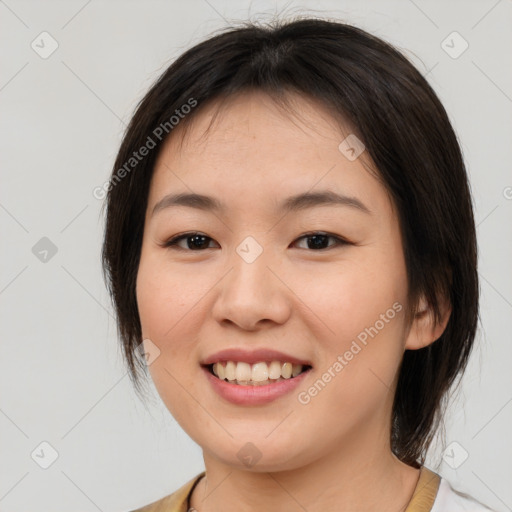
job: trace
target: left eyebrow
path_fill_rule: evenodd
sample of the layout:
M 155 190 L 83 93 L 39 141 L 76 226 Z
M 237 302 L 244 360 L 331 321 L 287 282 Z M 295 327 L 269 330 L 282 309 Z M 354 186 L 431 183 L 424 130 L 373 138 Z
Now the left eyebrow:
M 345 206 L 357 209 L 367 214 L 372 215 L 371 210 L 355 197 L 339 194 L 330 190 L 325 190 L 316 192 L 306 192 L 286 198 L 279 206 L 278 210 L 288 212 L 295 212 L 319 206 Z M 222 202 L 215 198 L 210 196 L 193 193 L 182 193 L 178 194 L 169 194 L 156 203 L 154 207 L 151 215 L 154 215 L 161 210 L 175 206 L 184 206 L 207 211 L 224 212 L 227 208 Z
M 356 197 L 339 194 L 330 190 L 322 190 L 324 191 L 302 193 L 288 198 L 281 204 L 280 209 L 289 212 L 293 212 L 319 206 L 348 206 L 359 210 L 367 214 L 371 215 L 372 213 L 368 207 L 366 206 Z

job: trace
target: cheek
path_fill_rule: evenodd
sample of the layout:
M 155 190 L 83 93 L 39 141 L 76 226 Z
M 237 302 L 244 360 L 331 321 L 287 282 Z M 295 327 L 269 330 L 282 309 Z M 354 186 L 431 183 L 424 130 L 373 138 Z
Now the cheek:
M 163 402 L 176 420 L 181 424 L 188 417 L 193 414 L 190 401 L 182 389 L 190 387 L 190 351 L 186 344 L 193 344 L 193 340 L 184 331 L 187 325 L 187 313 L 192 309 L 189 301 L 193 301 L 193 297 L 189 297 L 185 294 L 175 292 L 183 289 L 183 281 L 179 282 L 176 272 L 165 271 L 165 263 L 153 255 L 149 255 L 142 252 L 138 271 L 136 292 L 138 309 L 142 328 L 143 338 L 148 339 L 157 346 L 160 352 L 148 368 L 156 389 Z
M 185 317 L 196 300 L 193 291 L 196 288 L 184 286 L 184 282 L 178 272 L 168 268 L 162 258 L 150 254 L 146 255 L 143 250 L 138 270 L 136 292 L 137 304 L 144 336 L 162 343 L 165 339 L 173 336 L 174 332 L 179 327 L 178 322 Z
M 347 262 L 334 270 L 330 269 L 327 276 L 317 273 L 311 275 L 305 283 L 303 278 L 304 292 L 300 295 L 306 297 L 305 302 L 317 315 L 323 325 L 334 339 L 343 340 L 357 336 L 362 331 L 378 322 L 378 328 L 382 326 L 381 315 L 385 315 L 384 322 L 390 318 L 390 322 L 385 322 L 386 327 L 397 323 L 398 313 L 397 309 L 403 308 L 406 290 L 406 284 L 399 265 L 381 264 L 377 258 L 371 261 Z M 399 304 L 393 308 L 394 303 Z
M 318 295 L 317 300 L 325 300 L 326 308 L 319 310 L 322 321 L 328 326 L 329 330 L 322 328 L 324 334 L 316 333 L 321 363 L 318 368 L 317 379 L 311 385 L 316 389 L 303 390 L 311 397 L 311 409 L 319 412 L 303 419 L 310 428 L 318 428 L 313 417 L 324 413 L 335 418 L 343 418 L 343 429 L 350 431 L 370 420 L 380 410 L 384 415 L 386 407 L 390 407 L 394 388 L 393 383 L 403 355 L 402 336 L 404 308 L 391 281 L 388 286 L 375 286 L 374 279 L 369 278 L 362 286 L 357 273 L 353 273 L 331 284 L 328 293 Z M 325 426 L 320 427 L 321 435 L 328 437 L 333 424 L 327 421 Z
M 322 344 L 322 371 L 330 370 L 337 375 L 336 382 L 332 389 L 337 388 L 344 398 L 338 403 L 341 408 L 355 406 L 363 400 L 371 401 L 382 397 L 392 383 L 403 354 L 404 317 L 407 286 L 404 263 L 399 252 L 391 244 L 386 250 L 370 251 L 356 261 L 346 262 L 328 276 L 316 276 L 316 279 L 310 278 L 307 303 L 313 311 L 317 312 L 321 322 L 317 322 L 323 333 L 317 332 L 316 337 Z M 339 365 L 334 368 L 337 362 L 343 366 L 341 370 Z M 337 356 L 343 357 L 341 363 Z
M 168 299 L 165 292 L 167 285 L 164 280 L 160 279 L 157 270 L 147 258 L 142 257 L 138 270 L 136 291 L 137 303 L 142 328 L 143 336 L 153 340 L 160 339 L 165 331 L 163 321 L 166 317 L 165 311 L 169 308 Z

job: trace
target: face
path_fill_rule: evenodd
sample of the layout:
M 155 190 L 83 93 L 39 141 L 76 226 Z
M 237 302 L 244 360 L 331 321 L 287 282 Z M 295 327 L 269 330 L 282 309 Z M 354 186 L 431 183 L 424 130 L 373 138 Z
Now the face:
M 398 220 L 384 187 L 364 166 L 365 151 L 356 160 L 338 147 L 351 130 L 341 130 L 322 107 L 297 96 L 294 100 L 302 120 L 284 115 L 263 93 L 251 93 L 230 100 L 208 133 L 204 134 L 214 111 L 210 106 L 194 120 L 181 147 L 177 135 L 169 139 L 159 155 L 150 189 L 137 282 L 137 298 L 143 335 L 160 353 L 148 367 L 157 390 L 171 414 L 210 458 L 231 466 L 243 467 L 240 455 L 251 441 L 260 457 L 253 470 L 263 471 L 299 468 L 321 457 L 337 455 L 386 439 L 398 368 L 409 339 L 405 318 L 407 287 L 406 271 Z M 312 369 L 303 375 L 294 389 L 265 403 L 234 403 L 218 393 L 200 363 L 218 351 L 231 348 L 276 350 L 310 363 Z M 223 208 L 215 210 L 162 201 L 168 194 L 193 193 L 212 196 Z M 282 205 L 290 196 L 328 191 L 357 200 L 336 203 L 303 201 L 286 211 Z M 180 235 L 187 235 L 171 245 L 166 243 Z

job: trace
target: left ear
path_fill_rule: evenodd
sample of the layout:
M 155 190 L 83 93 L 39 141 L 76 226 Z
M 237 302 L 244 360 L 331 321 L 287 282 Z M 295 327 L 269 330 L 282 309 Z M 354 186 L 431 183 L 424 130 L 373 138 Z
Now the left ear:
M 419 308 L 413 320 L 408 334 L 406 338 L 405 349 L 411 350 L 415 350 L 423 348 L 435 342 L 443 333 L 449 320 L 452 309 L 450 302 L 444 297 L 440 299 L 439 304 L 441 315 L 441 321 L 436 324 L 433 312 L 431 307 L 426 301 L 423 295 L 419 302 Z

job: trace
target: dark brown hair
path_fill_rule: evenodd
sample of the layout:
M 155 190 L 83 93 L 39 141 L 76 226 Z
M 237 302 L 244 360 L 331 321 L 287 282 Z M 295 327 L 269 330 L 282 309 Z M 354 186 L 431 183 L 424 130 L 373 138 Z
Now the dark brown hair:
M 436 321 L 440 320 L 440 301 L 443 296 L 451 302 L 452 310 L 447 327 L 439 339 L 423 349 L 405 351 L 400 369 L 392 413 L 391 445 L 396 457 L 415 468 L 422 464 L 442 416 L 443 404 L 449 389 L 465 370 L 477 329 L 479 295 L 476 236 L 470 189 L 461 150 L 445 109 L 421 73 L 394 47 L 361 29 L 341 22 L 315 18 L 298 19 L 261 25 L 245 22 L 239 27 L 226 29 L 186 51 L 164 72 L 139 103 L 126 131 L 114 165 L 106 200 L 106 227 L 102 254 L 105 277 L 114 304 L 124 357 L 135 389 L 140 390 L 139 370 L 145 367 L 135 353 L 142 337 L 136 297 L 136 283 L 150 182 L 158 152 L 175 122 L 185 127 L 209 102 L 253 89 L 264 91 L 278 103 L 286 103 L 286 92 L 294 92 L 327 106 L 335 119 L 348 121 L 363 144 L 392 200 L 400 221 L 409 287 L 407 318 L 412 320 L 422 293 L 432 310 Z M 149 139 L 154 147 L 131 170 L 125 165 L 142 146 L 149 147 Z M 184 109 L 194 101 L 197 107 Z

